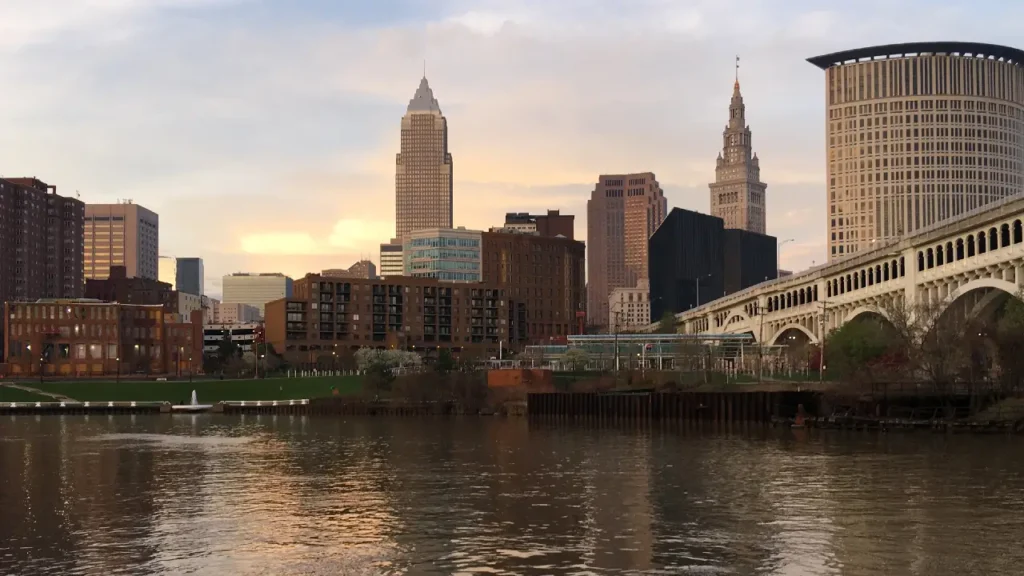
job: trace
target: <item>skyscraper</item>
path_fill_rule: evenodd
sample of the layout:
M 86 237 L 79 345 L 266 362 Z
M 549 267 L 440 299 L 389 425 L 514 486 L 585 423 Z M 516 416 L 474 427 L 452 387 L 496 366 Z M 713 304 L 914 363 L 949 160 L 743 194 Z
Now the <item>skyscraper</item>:
M 33 300 L 41 298 L 80 298 L 84 292 L 83 261 L 83 221 L 85 209 L 82 201 L 57 195 L 55 186 L 49 185 L 35 178 L 0 179 L 0 303 L 9 300 Z
M 957 42 L 922 42 L 861 48 L 810 58 L 809 62 L 825 71 L 828 205 L 829 260 L 838 259 L 888 242 L 1024 190 L 1024 50 L 988 44 Z
M 447 124 L 425 76 L 407 107 L 407 111 L 401 122 L 401 150 L 396 159 L 396 237 L 400 245 L 411 231 L 430 228 L 452 228 L 453 218 L 453 171 L 452 158 L 448 151 Z
M 615 287 L 635 287 L 638 281 L 648 278 L 648 240 L 666 218 L 667 202 L 653 172 L 616 175 L 601 175 L 588 203 L 587 262 L 587 315 L 591 324 L 604 324 L 609 316 L 608 296 Z
M 766 233 L 765 198 L 766 184 L 760 181 L 759 159 L 752 152 L 752 140 L 750 128 L 745 124 L 745 107 L 737 78 L 729 108 L 729 121 L 723 133 L 723 151 L 718 155 L 716 167 L 716 181 L 710 185 L 710 197 L 711 215 L 721 218 L 727 229 L 740 229 L 762 234 Z
M 85 209 L 85 279 L 106 279 L 111 266 L 125 266 L 127 277 L 138 277 L 158 280 L 159 240 L 159 220 L 157 214 L 137 204 L 127 202 L 116 204 L 86 204 Z

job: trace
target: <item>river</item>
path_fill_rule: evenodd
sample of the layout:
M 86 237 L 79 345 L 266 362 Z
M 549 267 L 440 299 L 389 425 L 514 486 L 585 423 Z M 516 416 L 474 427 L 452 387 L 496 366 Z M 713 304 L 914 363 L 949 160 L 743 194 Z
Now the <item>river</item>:
M 766 431 L 715 433 L 655 427 L 590 428 L 485 418 L 447 419 L 322 418 L 295 416 L 93 416 L 0 416 L 0 574 L 252 574 L 532 574 L 1017 575 L 1024 558 L 1024 440 L 1009 437 Z

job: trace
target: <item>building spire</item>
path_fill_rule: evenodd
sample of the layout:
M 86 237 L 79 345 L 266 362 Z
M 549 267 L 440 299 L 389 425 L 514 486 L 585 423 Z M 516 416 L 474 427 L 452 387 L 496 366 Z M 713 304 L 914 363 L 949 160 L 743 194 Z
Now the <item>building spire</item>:
M 736 54 L 735 61 L 735 78 L 734 89 L 737 90 L 739 89 L 738 73 L 740 65 L 740 57 Z

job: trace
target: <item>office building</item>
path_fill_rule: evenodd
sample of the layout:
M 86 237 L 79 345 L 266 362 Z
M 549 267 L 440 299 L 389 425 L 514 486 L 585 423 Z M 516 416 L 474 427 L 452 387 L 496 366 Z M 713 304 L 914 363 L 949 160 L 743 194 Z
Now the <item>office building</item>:
M 377 277 L 377 269 L 372 261 L 364 259 L 357 262 L 347 269 L 326 269 L 321 272 L 322 276 L 338 278 L 353 278 L 372 279 Z
M 0 179 L 0 302 L 33 300 L 41 298 L 80 298 L 84 292 L 84 259 L 83 234 L 85 205 L 79 200 L 57 195 L 55 187 L 34 178 Z
M 220 305 L 220 300 L 206 296 L 202 296 L 203 316 L 203 321 L 204 325 L 216 323 L 217 314 L 217 310 Z
M 737 229 L 725 229 L 723 233 L 723 285 L 724 295 L 728 295 L 776 277 L 779 272 L 777 268 L 777 242 L 775 237 Z
M 682 312 L 775 277 L 776 273 L 776 238 L 742 230 L 725 230 L 723 219 L 678 208 L 674 208 L 650 241 L 651 274 L 650 279 L 651 319 L 656 322 L 668 311 L 674 313 Z
M 159 256 L 158 279 L 171 285 L 173 289 L 202 297 L 204 288 L 204 267 L 202 258 L 181 258 L 169 256 Z
M 615 332 L 632 331 L 648 326 L 652 321 L 649 281 L 645 279 L 638 282 L 637 286 L 628 288 L 620 287 L 614 289 L 609 297 L 609 311 L 608 326 L 610 331 Z
M 453 228 L 453 169 L 452 158 L 448 151 L 448 137 L 447 122 L 424 76 L 401 121 L 401 150 L 396 157 L 396 236 L 399 243 L 403 243 L 410 232 L 420 229 L 433 228 Z
M 433 278 L 450 282 L 480 282 L 482 277 L 481 264 L 481 232 L 460 227 L 456 229 L 426 229 L 413 231 L 406 238 L 403 248 L 405 276 Z
M 499 231 L 503 229 L 519 233 L 532 234 L 551 237 L 560 236 L 570 239 L 574 239 L 574 215 L 562 215 L 559 210 L 548 210 L 546 214 L 540 215 L 532 215 L 528 213 L 506 213 L 504 225 L 491 231 Z
M 1024 190 L 1024 50 L 986 44 L 958 42 L 922 42 L 861 48 L 810 58 L 810 62 L 825 72 L 827 151 L 828 256 L 830 261 L 883 244 Z
M 579 332 L 576 313 L 585 311 L 586 297 L 585 284 L 586 249 L 584 243 L 559 237 L 547 237 L 515 233 L 485 232 L 481 234 L 482 246 L 483 281 L 487 284 L 497 286 L 506 291 L 509 306 L 506 312 L 507 323 L 510 328 L 510 343 L 516 347 L 564 339 L 567 335 Z
M 291 278 L 280 273 L 234 273 L 223 277 L 221 304 L 247 304 L 258 309 L 262 318 L 265 304 L 271 301 L 292 296 L 293 282 Z
M 159 276 L 158 266 L 159 254 L 159 222 L 157 213 L 128 201 L 117 204 L 86 204 L 85 209 L 84 243 L 85 247 L 85 279 L 104 279 L 112 266 L 124 266 L 128 276 L 157 280 Z
M 246 324 L 258 322 L 262 317 L 260 310 L 256 307 L 251 305 L 240 303 L 222 303 L 213 299 L 209 304 L 203 321 L 207 324 Z
M 404 269 L 403 246 L 397 239 L 393 239 L 388 243 L 384 243 L 380 245 L 380 278 L 386 278 L 396 276 L 400 276 L 404 274 Z
M 178 314 L 168 313 L 161 305 L 140 305 L 102 302 L 86 299 L 56 299 L 31 302 L 6 302 L 3 321 L 6 337 L 4 348 L 10 352 L 6 360 L 7 375 L 14 377 L 47 376 L 54 377 L 161 375 L 181 375 L 200 371 L 202 360 L 202 324 L 200 311 L 184 322 Z
M 203 352 L 207 354 L 217 354 L 226 335 L 244 353 L 253 351 L 253 345 L 260 330 L 261 324 L 257 322 L 239 323 L 216 323 L 204 325 L 203 332 Z
M 311 274 L 296 281 L 294 296 L 266 304 L 265 324 L 267 341 L 280 353 L 307 353 L 314 357 L 321 351 L 329 353 L 345 347 L 356 349 L 366 346 L 428 351 L 444 347 L 456 351 L 470 347 L 488 355 L 497 355 L 502 342 L 507 339 L 507 325 L 504 316 L 508 306 L 505 291 L 495 286 L 478 283 L 449 283 L 430 278 L 397 277 L 376 280 L 358 279 L 333 279 Z
M 760 181 L 759 159 L 752 151 L 752 136 L 750 128 L 746 125 L 745 108 L 737 76 L 729 109 L 729 120 L 723 132 L 723 147 L 717 158 L 715 183 L 710 184 L 710 199 L 711 215 L 722 218 L 726 229 L 742 229 L 762 234 L 766 234 L 766 184 Z
M 601 325 L 609 318 L 608 298 L 614 288 L 636 286 L 639 281 L 648 278 L 648 240 L 666 217 L 667 202 L 653 172 L 635 174 L 601 175 L 588 203 L 587 260 L 587 313 L 592 324 Z

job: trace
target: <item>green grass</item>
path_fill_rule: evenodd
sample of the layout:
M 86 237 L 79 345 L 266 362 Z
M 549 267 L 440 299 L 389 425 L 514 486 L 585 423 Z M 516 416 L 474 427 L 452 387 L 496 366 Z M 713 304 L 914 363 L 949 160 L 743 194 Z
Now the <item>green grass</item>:
M 0 386 L 0 403 L 11 402 L 51 402 L 55 401 L 53 398 L 17 389 Z
M 174 403 L 189 403 L 192 389 L 196 390 L 198 402 L 205 404 L 228 400 L 287 400 L 331 396 L 331 386 L 336 387 L 341 395 L 351 395 L 360 392 L 362 378 L 358 376 L 335 376 L 337 377 L 247 379 L 222 381 L 218 380 L 158 382 L 129 382 L 93 381 L 32 383 L 31 386 L 49 392 L 62 394 L 80 401 L 164 401 Z

